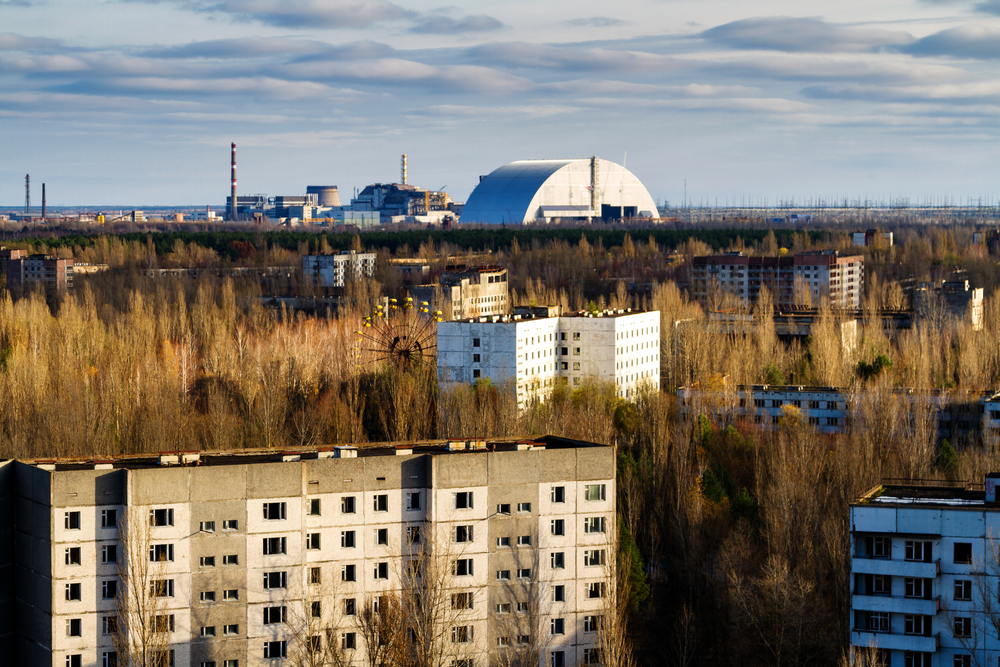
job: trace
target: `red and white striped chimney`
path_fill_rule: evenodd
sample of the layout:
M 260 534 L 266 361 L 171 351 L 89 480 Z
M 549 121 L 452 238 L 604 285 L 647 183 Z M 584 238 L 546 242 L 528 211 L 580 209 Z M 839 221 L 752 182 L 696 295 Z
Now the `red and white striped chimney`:
M 230 221 L 235 221 L 237 218 L 237 188 L 236 165 L 236 144 L 232 142 L 231 147 L 232 151 L 231 174 L 231 198 L 228 217 Z

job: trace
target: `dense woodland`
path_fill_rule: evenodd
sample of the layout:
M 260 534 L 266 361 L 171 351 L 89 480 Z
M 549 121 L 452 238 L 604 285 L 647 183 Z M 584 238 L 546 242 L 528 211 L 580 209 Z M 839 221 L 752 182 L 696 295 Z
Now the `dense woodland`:
M 854 349 L 844 350 L 834 328 L 842 314 L 825 309 L 812 337 L 788 347 L 776 339 L 767 301 L 746 313 L 760 325 L 745 333 L 716 334 L 682 288 L 689 258 L 716 248 L 764 254 L 828 247 L 850 250 L 846 235 L 836 232 L 713 231 L 715 241 L 694 232 L 670 242 L 660 232 L 571 230 L 549 235 L 502 231 L 491 242 L 445 235 L 392 239 L 381 236 L 274 236 L 250 232 L 244 237 L 153 235 L 21 240 L 6 244 L 110 266 L 107 272 L 78 276 L 74 293 L 56 297 L 39 292 L 0 298 L 0 453 L 4 457 L 84 456 L 183 449 L 221 449 L 474 436 L 557 434 L 619 446 L 619 511 L 651 575 L 651 594 L 635 597 L 629 622 L 638 664 L 831 665 L 842 659 L 849 627 L 847 502 L 884 477 L 977 479 L 998 466 L 993 439 L 945 446 L 936 439 L 933 408 L 908 419 L 898 387 L 968 396 L 996 388 L 1000 374 L 1000 276 L 995 259 L 971 242 L 972 227 L 898 228 L 896 246 L 865 248 L 867 289 L 862 340 Z M 405 295 L 405 287 L 387 260 L 408 255 L 426 258 L 434 274 L 455 261 L 487 261 L 509 267 L 514 304 L 557 303 L 574 310 L 593 305 L 649 307 L 661 311 L 663 391 L 652 389 L 631 403 L 615 397 L 614 386 L 556 387 L 548 398 L 518 413 L 509 387 L 484 384 L 439 392 L 433 357 L 406 369 L 369 363 L 355 332 L 379 294 Z M 842 386 L 860 398 L 848 434 L 822 437 L 792 417 L 765 432 L 716 406 L 712 417 L 681 418 L 674 389 L 696 384 L 722 395 L 737 384 L 764 382 Z M 301 253 L 351 247 L 379 252 L 377 276 L 348 284 L 340 311 L 318 319 L 266 309 L 259 297 L 271 292 L 308 294 L 314 289 L 295 276 L 263 285 L 257 277 L 225 278 L 212 269 L 228 266 L 296 266 Z M 877 309 L 906 307 L 911 282 L 950 277 L 956 273 L 987 289 L 983 331 L 946 317 L 888 337 L 873 320 Z M 173 266 L 205 267 L 197 278 L 150 274 L 146 269 Z

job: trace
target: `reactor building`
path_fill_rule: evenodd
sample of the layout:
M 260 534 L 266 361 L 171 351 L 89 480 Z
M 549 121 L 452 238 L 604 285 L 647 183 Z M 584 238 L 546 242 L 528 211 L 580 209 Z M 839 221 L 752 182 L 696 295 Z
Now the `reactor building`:
M 480 182 L 466 202 L 461 217 L 463 223 L 516 224 L 570 220 L 611 220 L 658 217 L 656 204 L 641 181 L 624 166 L 596 157 L 564 160 L 522 160 L 509 163 L 480 178 Z

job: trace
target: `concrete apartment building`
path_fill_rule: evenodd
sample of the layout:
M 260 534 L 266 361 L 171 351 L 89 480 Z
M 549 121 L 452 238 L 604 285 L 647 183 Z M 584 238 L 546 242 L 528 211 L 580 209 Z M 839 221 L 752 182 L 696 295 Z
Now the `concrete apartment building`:
M 514 382 L 519 406 L 549 390 L 559 381 L 576 388 L 587 377 L 615 383 L 619 397 L 631 398 L 642 383 L 659 388 L 660 364 L 660 311 L 634 312 L 627 310 L 603 311 L 591 313 L 583 311 L 560 316 L 556 307 L 525 310 L 510 317 L 488 317 L 438 324 L 437 337 L 438 381 L 441 385 L 468 384 L 485 378 L 497 385 Z
M 941 327 L 946 326 L 951 322 L 965 322 L 971 325 L 974 331 L 981 331 L 983 326 L 984 288 L 970 288 L 969 280 L 957 280 L 938 283 L 920 283 L 913 293 L 913 308 L 918 321 L 925 322 Z
M 446 319 L 456 320 L 483 316 L 504 315 L 509 312 L 509 292 L 507 270 L 502 267 L 493 265 L 468 267 L 463 265 L 448 266 L 439 279 L 439 284 L 415 286 L 411 288 L 411 295 L 415 300 L 429 302 L 431 311 L 440 310 Z
M 343 288 L 346 280 L 374 275 L 376 253 L 358 253 L 352 250 L 333 254 L 304 255 L 302 259 L 303 265 L 303 280 L 322 287 L 330 287 Z
M 832 307 L 847 308 L 860 308 L 864 281 L 863 256 L 840 256 L 837 251 L 825 250 L 778 257 L 751 257 L 739 252 L 697 257 L 693 258 L 691 288 L 691 296 L 705 306 L 710 308 L 721 293 L 733 295 L 746 305 L 756 304 L 762 289 L 768 288 L 776 306 L 817 304 L 826 299 Z
M 119 561 L 150 563 L 150 572 L 133 586 L 150 591 L 158 635 L 164 635 L 163 664 L 178 667 L 279 667 L 309 643 L 347 653 L 347 663 L 368 664 L 358 617 L 366 604 L 406 587 L 414 562 L 447 603 L 442 651 L 450 664 L 487 667 L 491 652 L 531 646 L 541 667 L 569 667 L 593 658 L 598 644 L 596 629 L 607 591 L 607 560 L 615 513 L 615 449 L 551 436 L 525 441 L 441 441 L 355 448 L 349 446 L 280 452 L 254 451 L 141 455 L 104 460 L 8 461 L 0 465 L 0 496 L 10 511 L 0 514 L 0 538 L 6 541 L 0 572 L 5 589 L 15 591 L 0 608 L 8 640 L 0 664 L 71 667 L 119 665 L 112 633 L 117 622 L 115 596 L 130 588 L 119 578 Z M 122 540 L 123 526 L 136 538 Z
M 851 645 L 860 648 L 876 646 L 885 665 L 904 667 L 966 667 L 996 664 L 1000 651 L 1000 642 L 993 634 L 991 621 L 984 609 L 995 609 L 1000 570 L 991 553 L 990 541 L 1000 535 L 1000 508 L 996 501 L 996 483 L 1000 475 L 986 475 L 986 486 L 959 483 L 893 480 L 869 490 L 850 505 L 851 547 Z
M 5 272 L 8 289 L 31 289 L 37 285 L 42 285 L 47 292 L 63 291 L 73 289 L 74 259 L 58 259 L 49 255 L 37 254 L 25 257 L 21 251 L 2 251 L 11 253 L 10 257 L 5 260 Z M 20 253 L 18 257 L 14 259 L 13 253 Z

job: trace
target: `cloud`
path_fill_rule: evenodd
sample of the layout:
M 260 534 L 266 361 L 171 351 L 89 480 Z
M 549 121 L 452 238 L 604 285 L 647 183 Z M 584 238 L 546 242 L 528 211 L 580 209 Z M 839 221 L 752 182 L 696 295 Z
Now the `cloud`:
M 679 67 L 679 62 L 666 56 L 641 52 L 619 51 L 597 48 L 561 47 L 520 42 L 493 42 L 470 48 L 467 56 L 476 61 L 515 68 L 554 69 L 570 71 L 620 71 L 624 72 L 653 71 L 668 71 Z
M 1000 81 L 978 81 L 980 82 L 946 83 L 929 86 L 876 86 L 860 84 L 824 85 L 809 86 L 802 90 L 802 94 L 812 99 L 825 99 L 858 100 L 901 103 L 920 102 L 937 102 L 954 104 L 973 102 L 1000 102 Z
M 625 24 L 626 22 L 622 20 L 614 18 L 601 16 L 594 16 L 596 17 L 578 18 L 564 21 L 564 24 L 573 26 L 584 27 L 611 27 Z
M 287 55 L 298 55 L 315 53 L 331 49 L 327 43 L 314 40 L 300 40 L 275 37 L 246 37 L 227 39 L 209 40 L 174 46 L 153 48 L 143 51 L 142 55 L 149 57 L 166 58 L 248 59 Z
M 12 33 L 0 33 L 0 51 L 48 51 L 60 49 L 62 46 L 59 41 L 51 39 L 39 37 L 28 37 Z
M 408 31 L 415 34 L 453 34 L 473 32 L 483 32 L 499 30 L 506 26 L 497 19 L 484 14 L 468 16 L 458 20 L 440 16 L 424 16 Z
M 916 56 L 949 56 L 961 58 L 986 59 L 1000 59 L 1000 30 L 974 25 L 966 25 L 944 30 L 920 39 L 915 42 L 900 49 L 904 52 Z
M 416 18 L 418 14 L 385 0 L 126 0 L 132 2 L 141 2 L 153 4 L 174 3 L 195 11 L 225 14 L 240 22 L 256 22 L 277 27 L 290 28 L 362 28 L 381 22 Z
M 894 56 L 895 59 L 845 56 L 833 58 L 814 54 L 801 54 L 793 56 L 768 54 L 750 54 L 745 56 L 714 59 L 697 57 L 687 60 L 692 66 L 696 66 L 703 72 L 725 77 L 755 80 L 766 79 L 815 82 L 844 80 L 857 82 L 898 84 L 907 82 L 928 83 L 960 79 L 969 76 L 966 71 L 955 66 L 923 62 L 915 62 L 904 56 Z
M 702 38 L 734 48 L 750 50 L 771 50 L 791 52 L 873 52 L 888 46 L 904 45 L 913 41 L 913 37 L 906 32 L 844 26 L 825 22 L 817 18 L 761 17 L 735 21 L 706 30 L 699 34 Z
M 284 77 L 308 81 L 349 81 L 360 86 L 414 86 L 427 91 L 450 92 L 507 93 L 521 91 L 534 87 L 533 83 L 526 79 L 485 67 L 465 65 L 448 65 L 436 66 L 398 58 L 386 58 L 373 60 L 350 62 L 330 62 L 314 61 L 290 63 L 273 68 L 275 73 Z

